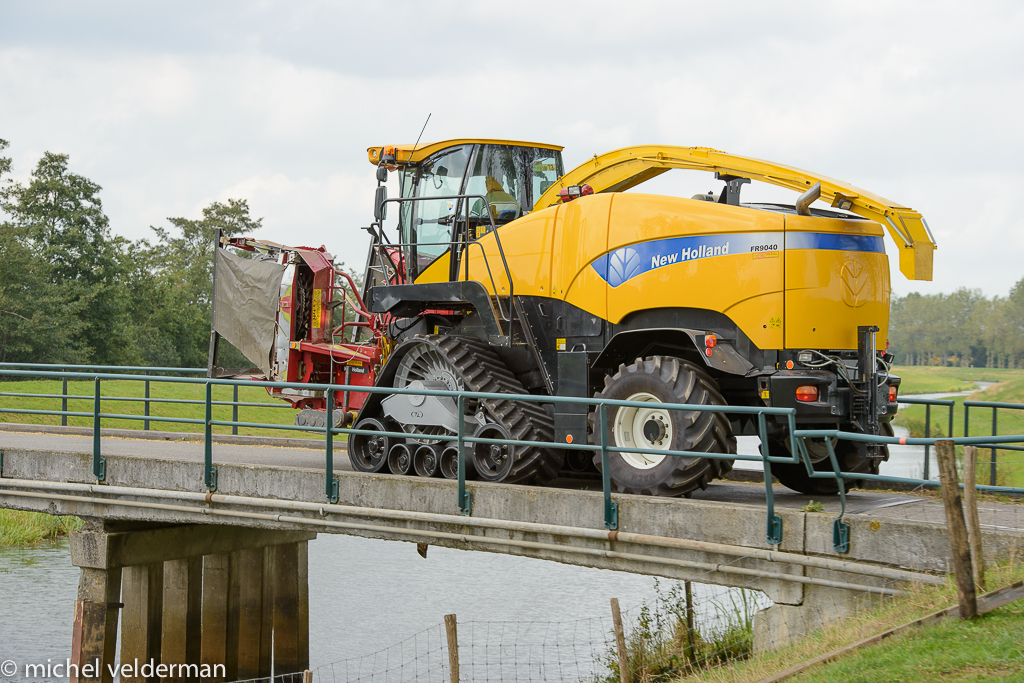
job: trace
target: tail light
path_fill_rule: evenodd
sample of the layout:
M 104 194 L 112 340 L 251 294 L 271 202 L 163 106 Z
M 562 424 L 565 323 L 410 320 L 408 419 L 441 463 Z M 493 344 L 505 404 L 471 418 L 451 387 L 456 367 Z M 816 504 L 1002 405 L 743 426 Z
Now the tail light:
M 890 385 L 888 391 L 888 399 L 890 403 L 894 403 L 897 401 L 897 397 L 898 387 L 895 385 Z
M 796 400 L 802 402 L 813 402 L 818 400 L 819 392 L 817 386 L 811 385 L 805 385 L 797 388 L 796 391 Z

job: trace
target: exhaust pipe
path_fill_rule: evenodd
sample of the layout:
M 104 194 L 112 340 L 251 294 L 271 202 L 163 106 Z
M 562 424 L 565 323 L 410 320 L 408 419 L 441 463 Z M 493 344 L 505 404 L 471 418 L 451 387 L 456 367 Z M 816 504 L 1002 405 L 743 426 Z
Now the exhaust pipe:
M 821 194 L 821 183 L 819 182 L 798 197 L 795 206 L 797 214 L 803 216 L 812 216 L 809 208 L 811 203 L 820 198 Z

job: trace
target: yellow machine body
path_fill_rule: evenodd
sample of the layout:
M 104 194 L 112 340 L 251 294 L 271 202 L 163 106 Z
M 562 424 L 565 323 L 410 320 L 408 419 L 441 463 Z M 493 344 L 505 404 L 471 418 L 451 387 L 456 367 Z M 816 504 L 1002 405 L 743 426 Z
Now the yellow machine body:
M 469 249 L 468 279 L 479 281 L 493 294 L 559 298 L 615 325 L 642 310 L 684 307 L 716 311 L 727 315 L 760 349 L 809 348 L 856 349 L 858 325 L 876 325 L 887 331 L 890 293 L 888 259 L 881 247 L 883 231 L 880 225 L 866 220 L 799 216 L 688 199 L 629 193 L 602 193 L 537 211 L 498 229 L 511 280 L 507 279 L 494 233 L 489 233 L 477 240 L 483 249 Z M 416 283 L 448 281 L 449 266 L 447 253 L 421 274 Z M 460 279 L 465 279 L 466 264 L 460 264 Z

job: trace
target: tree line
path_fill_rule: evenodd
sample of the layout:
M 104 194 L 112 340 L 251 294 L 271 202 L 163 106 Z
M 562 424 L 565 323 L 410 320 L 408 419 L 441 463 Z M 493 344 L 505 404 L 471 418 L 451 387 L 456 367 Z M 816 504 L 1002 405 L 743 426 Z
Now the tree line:
M 1 155 L 10 143 L 0 140 L 0 362 L 23 362 L 181 367 L 206 367 L 208 354 L 213 236 L 215 228 L 221 228 L 226 236 L 249 234 L 261 227 L 261 219 L 251 217 L 247 202 L 241 199 L 210 203 L 199 218 L 168 217 L 169 227 L 153 227 L 153 239 L 130 240 L 112 234 L 103 207 L 98 184 L 70 170 L 68 155 L 45 152 L 25 184 L 11 181 L 12 160 Z
M 925 295 L 914 293 L 892 299 L 890 319 L 890 351 L 894 353 L 896 363 L 910 365 L 969 366 L 996 368 L 1024 368 L 1024 278 L 1011 287 L 1009 295 L 986 298 L 980 291 L 962 288 L 950 294 Z

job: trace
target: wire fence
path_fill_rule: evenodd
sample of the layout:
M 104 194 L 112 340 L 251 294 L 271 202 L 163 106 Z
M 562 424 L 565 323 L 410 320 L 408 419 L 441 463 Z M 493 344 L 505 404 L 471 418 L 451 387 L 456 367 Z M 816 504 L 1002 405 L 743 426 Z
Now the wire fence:
M 306 674 L 313 683 L 449 683 L 452 679 L 452 645 L 457 652 L 458 681 L 555 681 L 578 682 L 620 681 L 615 619 L 611 610 L 605 615 L 565 621 L 459 621 L 456 630 L 448 631 L 444 622 L 421 631 L 368 655 L 344 659 L 314 668 Z M 632 681 L 666 680 L 749 657 L 753 650 L 753 614 L 772 603 L 762 593 L 749 589 L 724 589 L 687 582 L 669 582 L 656 598 L 622 611 L 620 616 L 627 663 Z M 298 674 L 288 674 L 270 679 L 250 679 L 246 683 L 271 680 L 277 683 L 291 683 Z

